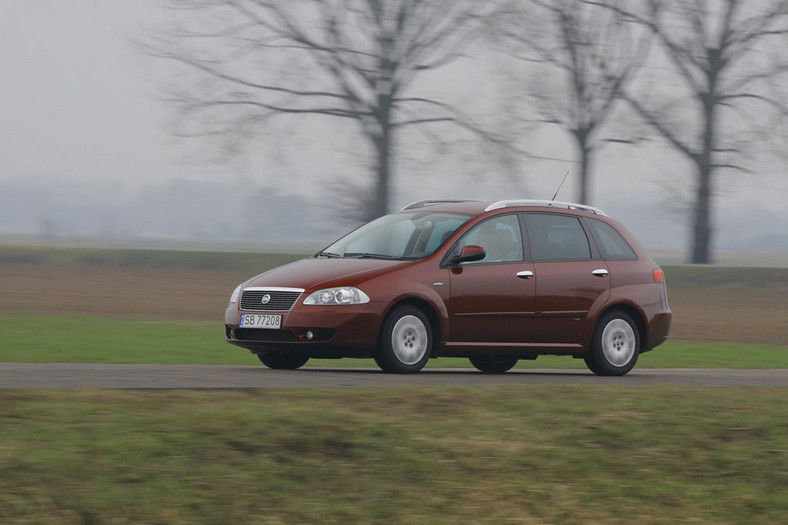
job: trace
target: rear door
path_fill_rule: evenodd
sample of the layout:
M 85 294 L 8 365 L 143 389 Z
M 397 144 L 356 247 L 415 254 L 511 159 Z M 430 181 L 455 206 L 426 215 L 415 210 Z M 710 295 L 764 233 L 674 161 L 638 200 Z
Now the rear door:
M 593 327 L 588 315 L 608 299 L 610 288 L 609 269 L 592 242 L 578 217 L 556 213 L 526 213 L 526 220 L 535 276 L 533 343 L 556 344 L 579 344 L 588 338 Z

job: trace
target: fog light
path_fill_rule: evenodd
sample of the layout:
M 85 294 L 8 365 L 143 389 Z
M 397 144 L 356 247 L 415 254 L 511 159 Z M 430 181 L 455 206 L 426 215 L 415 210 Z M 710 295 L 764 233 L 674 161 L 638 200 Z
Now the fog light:
M 314 338 L 314 334 L 311 330 L 307 330 L 305 334 L 305 336 L 307 340 L 311 340 Z

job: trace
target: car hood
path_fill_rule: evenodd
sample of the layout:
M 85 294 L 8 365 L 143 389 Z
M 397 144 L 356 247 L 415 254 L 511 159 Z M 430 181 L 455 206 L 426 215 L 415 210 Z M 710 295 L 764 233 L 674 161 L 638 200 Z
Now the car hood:
M 409 261 L 365 259 L 310 258 L 297 261 L 273 269 L 257 276 L 245 283 L 244 287 L 287 287 L 302 288 L 313 291 L 324 287 L 341 286 L 354 286 L 369 279 L 385 273 L 398 266 L 409 264 Z

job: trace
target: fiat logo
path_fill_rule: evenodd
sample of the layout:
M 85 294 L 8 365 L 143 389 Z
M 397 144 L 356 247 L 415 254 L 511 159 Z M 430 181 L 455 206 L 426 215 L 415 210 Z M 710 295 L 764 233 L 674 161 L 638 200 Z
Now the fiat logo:
M 271 298 L 270 294 L 264 294 L 261 298 L 261 303 L 264 305 L 269 303 L 271 299 Z

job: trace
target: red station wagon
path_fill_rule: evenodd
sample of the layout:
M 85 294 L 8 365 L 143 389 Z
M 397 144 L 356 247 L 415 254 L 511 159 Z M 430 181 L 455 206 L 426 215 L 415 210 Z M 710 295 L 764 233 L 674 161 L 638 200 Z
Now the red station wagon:
M 548 201 L 508 200 L 494 202 L 434 200 L 418 202 L 359 227 L 313 256 L 267 271 L 237 286 L 225 312 L 226 340 L 257 355 L 264 365 L 276 369 L 297 369 L 311 358 L 372 358 L 386 372 L 410 373 L 419 371 L 431 357 L 466 357 L 482 372 L 506 372 L 520 359 L 534 359 L 541 355 L 565 355 L 584 359 L 589 369 L 598 375 L 623 375 L 633 368 L 640 353 L 651 350 L 666 340 L 671 322 L 664 273 L 626 229 L 599 209 L 579 204 Z

